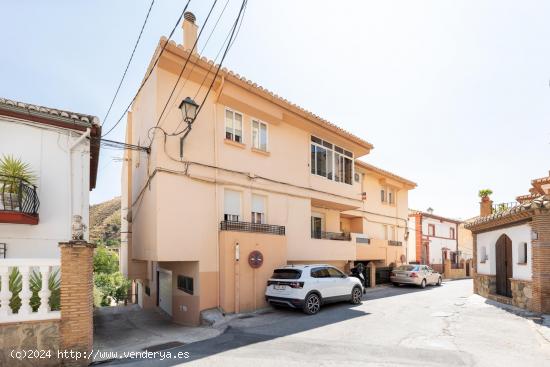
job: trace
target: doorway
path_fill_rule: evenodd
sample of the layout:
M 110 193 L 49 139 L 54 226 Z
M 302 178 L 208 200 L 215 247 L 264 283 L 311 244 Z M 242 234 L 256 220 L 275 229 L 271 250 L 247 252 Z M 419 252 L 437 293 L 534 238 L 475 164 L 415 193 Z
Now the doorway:
M 512 297 L 511 286 L 511 279 L 513 276 L 512 249 L 512 244 L 511 240 L 508 236 L 503 234 L 498 239 L 495 246 L 496 254 L 496 290 L 497 294 L 508 297 Z
M 172 272 L 164 269 L 158 268 L 157 276 L 158 298 L 158 306 L 171 316 L 172 316 Z

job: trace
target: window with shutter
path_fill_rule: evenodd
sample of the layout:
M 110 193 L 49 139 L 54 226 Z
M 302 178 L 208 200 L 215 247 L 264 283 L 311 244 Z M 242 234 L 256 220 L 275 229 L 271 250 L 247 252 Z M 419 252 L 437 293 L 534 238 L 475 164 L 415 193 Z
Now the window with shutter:
M 224 195 L 224 220 L 229 221 L 239 221 L 241 213 L 241 193 L 237 191 L 229 190 L 225 190 Z

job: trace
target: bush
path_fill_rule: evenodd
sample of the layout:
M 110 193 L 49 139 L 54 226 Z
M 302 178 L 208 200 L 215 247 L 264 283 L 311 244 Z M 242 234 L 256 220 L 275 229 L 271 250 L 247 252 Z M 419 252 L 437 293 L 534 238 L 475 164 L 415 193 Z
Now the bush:
M 94 274 L 94 284 L 98 289 L 101 294 L 101 306 L 105 306 L 110 305 L 110 301 L 111 299 L 118 303 L 126 299 L 131 283 L 119 271 L 111 274 L 101 273 Z
M 99 246 L 95 252 L 93 261 L 94 265 L 94 273 L 100 273 L 111 274 L 117 272 L 119 269 L 119 263 L 118 256 L 114 253 L 110 251 L 104 246 Z

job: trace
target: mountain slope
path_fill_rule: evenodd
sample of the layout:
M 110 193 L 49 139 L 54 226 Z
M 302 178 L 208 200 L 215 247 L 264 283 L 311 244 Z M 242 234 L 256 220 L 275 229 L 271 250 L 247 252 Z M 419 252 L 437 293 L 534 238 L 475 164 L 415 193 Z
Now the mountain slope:
M 120 242 L 120 233 L 121 197 L 116 197 L 112 199 L 98 204 L 90 205 L 90 221 L 89 226 L 90 242 L 95 243 L 102 242 L 108 245 L 118 245 Z

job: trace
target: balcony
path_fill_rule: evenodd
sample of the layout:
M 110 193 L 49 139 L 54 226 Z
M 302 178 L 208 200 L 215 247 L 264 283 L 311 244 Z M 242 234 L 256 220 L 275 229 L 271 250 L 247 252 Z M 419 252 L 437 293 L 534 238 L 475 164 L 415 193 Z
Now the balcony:
M 351 241 L 351 237 L 350 233 L 338 232 L 329 232 L 314 230 L 312 228 L 311 234 L 311 238 L 316 239 L 324 239 L 342 241 Z
M 400 241 L 392 240 L 388 240 L 388 245 L 391 246 L 402 246 L 402 242 Z
M 0 223 L 5 223 L 28 224 L 34 225 L 38 224 L 39 218 L 38 211 L 39 205 L 39 201 L 35 186 L 22 179 L 16 177 L 0 175 Z
M 247 232 L 262 233 L 276 235 L 285 236 L 285 227 L 283 226 L 265 224 L 253 223 L 249 222 L 231 221 L 220 221 L 220 231 L 232 231 Z

